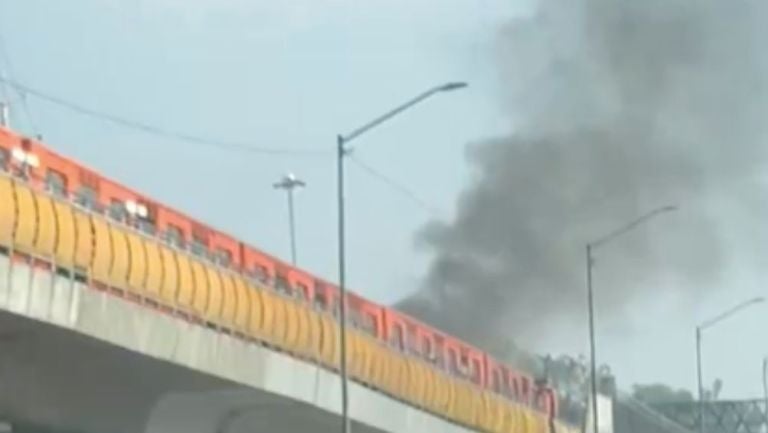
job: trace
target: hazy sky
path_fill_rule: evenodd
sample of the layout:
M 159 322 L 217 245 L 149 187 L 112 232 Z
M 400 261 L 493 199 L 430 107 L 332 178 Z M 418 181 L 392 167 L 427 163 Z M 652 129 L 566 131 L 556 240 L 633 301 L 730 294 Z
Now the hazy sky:
M 38 89 L 94 109 L 196 135 L 251 143 L 255 146 L 333 150 L 335 134 L 352 129 L 373 116 L 432 85 L 451 80 L 469 80 L 470 89 L 433 100 L 360 140 L 355 156 L 408 187 L 433 209 L 431 213 L 351 163 L 349 175 L 349 280 L 356 291 L 376 301 L 390 303 L 417 287 L 428 258 L 414 249 L 413 232 L 434 215 L 450 220 L 456 197 L 469 179 L 463 156 L 465 144 L 512 130 L 497 97 L 504 84 L 496 66 L 495 41 L 499 25 L 532 9 L 531 0 L 370 0 L 288 0 L 280 2 L 229 0 L 0 0 L 0 28 L 12 66 L 13 78 Z M 331 156 L 283 157 L 225 151 L 144 134 L 82 116 L 28 96 L 31 123 L 17 94 L 13 100 L 14 125 L 25 132 L 40 131 L 51 146 L 129 185 L 282 257 L 288 256 L 285 197 L 272 190 L 271 183 L 290 170 L 310 184 L 297 198 L 299 261 L 303 267 L 336 281 L 335 166 Z M 685 309 L 663 296 L 647 300 L 640 313 L 628 315 L 621 324 L 601 322 L 599 356 L 613 366 L 621 384 L 658 381 L 694 388 L 693 324 L 744 298 L 765 291 L 758 282 L 734 269 L 727 290 Z M 760 395 L 760 360 L 768 351 L 761 333 L 748 330 L 768 328 L 767 306 L 759 307 L 707 332 L 704 351 L 707 383 L 717 376 L 725 381 L 724 396 L 738 398 Z M 548 338 L 541 347 L 585 353 L 586 337 L 569 329 L 564 338 Z M 0 66 L 7 75 L 10 66 L 0 58 Z M 735 335 L 755 338 L 757 346 Z M 599 266 L 610 266 L 610 259 L 603 258 Z

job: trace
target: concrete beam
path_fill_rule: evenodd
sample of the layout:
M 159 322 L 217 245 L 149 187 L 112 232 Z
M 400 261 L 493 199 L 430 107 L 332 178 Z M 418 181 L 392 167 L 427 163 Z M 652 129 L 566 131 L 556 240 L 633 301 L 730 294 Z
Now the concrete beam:
M 88 433 L 177 433 L 207 433 L 221 431 L 223 422 L 228 433 L 267 431 L 271 433 L 294 432 L 336 432 L 340 423 L 340 380 L 335 373 L 263 346 L 247 342 L 148 308 L 113 295 L 91 289 L 76 281 L 0 257 L 0 390 L 0 411 L 18 419 Z M 434 431 L 449 433 L 466 433 L 466 429 L 356 383 L 351 385 L 351 412 L 356 433 L 396 432 L 400 433 Z

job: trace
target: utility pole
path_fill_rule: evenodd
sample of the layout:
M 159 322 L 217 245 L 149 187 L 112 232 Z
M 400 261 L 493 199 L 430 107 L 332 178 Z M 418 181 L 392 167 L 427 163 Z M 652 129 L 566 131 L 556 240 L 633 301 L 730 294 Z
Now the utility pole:
M 599 416 L 597 399 L 598 395 L 597 382 L 598 382 L 597 373 L 596 345 L 595 332 L 595 315 L 593 281 L 594 253 L 596 249 L 633 230 L 661 214 L 675 211 L 677 206 L 665 206 L 653 210 L 635 219 L 615 230 L 594 241 L 587 244 L 585 249 L 586 261 L 585 263 L 586 269 L 589 345 L 590 349 L 590 390 L 592 425 L 592 429 L 593 433 L 598 433 Z
M 10 106 L 6 101 L 0 100 L 0 126 L 10 128 Z
M 349 415 L 349 404 L 346 335 L 347 316 L 346 293 L 346 263 L 345 192 L 345 159 L 352 150 L 347 144 L 374 128 L 386 122 L 401 113 L 430 98 L 441 93 L 450 92 L 468 87 L 466 82 L 450 82 L 429 89 L 374 119 L 345 135 L 336 135 L 337 182 L 338 232 L 339 295 L 340 299 L 339 333 L 340 347 L 340 371 L 341 385 L 342 433 L 351 433 L 351 423 Z
M 288 203 L 289 223 L 290 251 L 292 264 L 296 266 L 297 260 L 297 254 L 295 228 L 294 197 L 294 190 L 297 188 L 302 188 L 306 186 L 305 182 L 295 177 L 292 173 L 288 173 L 279 181 L 273 184 L 274 189 L 281 189 L 286 191 Z

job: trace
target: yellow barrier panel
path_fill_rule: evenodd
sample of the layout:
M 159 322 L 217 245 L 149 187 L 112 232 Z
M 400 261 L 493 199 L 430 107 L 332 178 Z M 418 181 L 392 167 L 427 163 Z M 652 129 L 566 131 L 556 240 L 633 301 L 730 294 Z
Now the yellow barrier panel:
M 495 395 L 493 400 L 494 404 L 495 423 L 494 425 L 495 431 L 500 432 L 507 432 L 505 421 L 505 407 L 508 403 L 502 398 Z
M 130 264 L 130 254 L 126 234 L 124 231 L 110 224 L 109 231 L 112 241 L 113 259 L 108 282 L 117 287 L 123 288 L 127 287 L 127 281 Z
M 254 338 L 265 338 L 282 348 L 314 359 L 336 369 L 339 360 L 338 327 L 334 317 L 313 311 L 308 305 L 281 296 L 270 290 L 248 284 L 244 279 L 171 249 L 154 240 L 145 238 L 120 225 L 110 225 L 102 216 L 93 216 L 0 176 L 0 242 L 9 242 L 12 237 L 16 245 L 24 250 L 45 255 L 54 254 L 59 266 L 75 265 L 90 270 L 93 277 L 100 282 L 122 287 L 126 285 L 158 297 L 168 306 L 197 310 L 208 321 L 234 327 Z M 348 328 L 349 375 L 415 405 L 442 414 L 450 419 L 483 431 L 505 433 L 549 433 L 549 420 L 543 414 L 519 406 L 467 382 L 447 376 L 430 363 L 401 353 L 361 330 Z M 556 422 L 559 431 L 568 429 Z
M 428 365 L 422 363 L 422 371 L 424 375 L 425 386 L 424 395 L 425 406 L 433 411 L 437 409 L 436 384 L 437 376 L 436 378 L 435 370 Z
M 370 382 L 375 386 L 385 390 L 386 371 L 384 362 L 385 360 L 382 353 L 381 344 L 377 341 L 374 340 L 369 346 L 371 361 L 371 373 Z
M 247 295 L 249 299 L 249 328 L 251 336 L 260 339 L 264 339 L 263 329 L 261 325 L 262 307 L 263 309 L 262 302 L 261 291 L 257 290 L 250 286 L 247 291 Z
M 8 245 L 12 242 L 16 218 L 16 202 L 13 185 L 10 179 L 5 176 L 0 176 L 0 242 L 4 245 Z
M 338 361 L 336 344 L 337 328 L 334 326 L 336 322 L 331 319 L 328 315 L 324 314 L 321 317 L 321 324 L 322 328 L 321 337 L 321 361 L 327 366 L 334 368 L 338 367 Z
M 517 433 L 516 425 L 514 417 L 516 408 L 515 405 L 507 403 L 503 408 L 503 431 L 506 433 Z
M 180 284 L 179 271 L 176 253 L 171 249 L 166 246 L 159 247 L 162 265 L 162 274 L 163 276 L 160 291 L 160 298 L 165 301 L 166 305 L 175 309 L 178 304 L 178 295 L 180 291 Z
M 146 292 L 148 288 L 147 285 L 148 261 L 147 253 L 145 249 L 144 244 L 141 239 L 137 234 L 128 232 L 127 235 L 127 242 L 129 249 L 130 264 L 128 276 L 128 286 L 140 293 Z
M 76 230 L 75 266 L 83 271 L 92 269 L 93 263 L 92 264 L 94 249 L 94 228 L 90 216 L 84 212 L 75 209 L 74 215 Z
M 234 278 L 230 273 L 226 272 L 221 275 L 222 281 L 222 306 L 220 319 L 225 326 L 235 328 L 236 304 L 237 299 L 236 296 Z
M 482 412 L 480 418 L 481 425 L 487 430 L 493 432 L 501 432 L 501 428 L 500 423 L 503 419 L 498 412 L 499 405 L 497 404 L 497 400 L 495 395 L 489 392 L 483 392 L 481 397 L 482 405 Z
M 370 336 L 367 332 L 361 332 L 361 337 L 359 347 L 359 355 L 361 359 L 361 376 L 364 381 L 368 383 L 372 383 L 374 371 L 373 358 L 373 346 L 376 342 L 374 338 Z
M 312 357 L 314 353 L 311 339 L 312 337 L 310 329 L 310 318 L 311 310 L 302 305 L 296 309 L 298 326 L 297 349 L 297 353 L 304 357 Z
M 284 312 L 285 334 L 282 340 L 283 347 L 292 352 L 297 352 L 299 349 L 298 342 L 299 336 L 297 304 L 291 299 L 282 299 Z
M 437 378 L 436 392 L 437 396 L 436 406 L 439 413 L 447 413 L 449 412 L 452 399 L 452 389 L 449 384 L 447 376 L 443 372 L 439 372 L 436 374 Z
M 453 380 L 445 373 L 440 373 L 440 385 L 441 397 L 440 401 L 443 413 L 451 414 L 455 410 L 455 403 L 456 399 L 455 394 L 455 388 L 453 385 Z
M 384 382 L 384 389 L 389 393 L 395 395 L 397 394 L 397 364 L 395 358 L 396 357 L 395 353 L 388 348 L 383 347 L 380 353 L 383 359 L 383 364 L 385 377 Z
M 244 279 L 238 276 L 234 278 L 235 285 L 236 303 L 235 328 L 239 331 L 245 331 L 249 325 L 250 304 L 251 304 L 249 292 L 250 288 L 246 284 Z
M 75 265 L 76 246 L 76 236 L 77 230 L 72 207 L 60 201 L 54 201 L 54 210 L 56 214 L 57 228 L 57 241 L 55 253 L 56 265 L 64 267 L 71 267 Z
M 209 282 L 205 271 L 201 262 L 196 259 L 190 259 L 193 278 L 193 285 L 194 289 L 193 293 L 192 310 L 202 316 L 206 312 L 209 299 Z
M 309 355 L 312 359 L 319 362 L 321 361 L 322 347 L 322 326 L 321 315 L 315 311 L 308 309 L 309 328 L 311 348 Z
M 415 359 L 414 374 L 416 375 L 418 383 L 416 389 L 416 398 L 422 407 L 429 407 L 429 385 L 428 380 L 429 376 L 427 370 L 427 368 L 421 360 Z
M 175 252 L 176 260 L 178 268 L 179 286 L 178 295 L 176 299 L 178 308 L 187 311 L 191 311 L 193 307 L 194 295 L 195 289 L 191 263 L 188 255 L 180 252 Z
M 377 342 L 367 334 L 361 339 L 360 350 L 360 357 L 362 358 L 363 366 L 362 376 L 366 383 L 374 384 L 375 367 L 374 364 L 374 346 Z
M 404 358 L 404 373 L 401 379 L 403 383 L 403 388 L 402 395 L 406 396 L 407 399 L 413 401 L 418 401 L 420 383 L 419 385 L 420 380 L 417 376 L 417 367 L 414 360 L 409 358 Z
M 45 257 L 49 257 L 53 256 L 55 252 L 56 234 L 57 223 L 52 200 L 47 196 L 39 194 L 35 194 L 36 205 L 38 216 L 37 227 L 34 245 L 34 249 L 37 254 Z
M 161 298 L 164 281 L 164 272 L 165 258 L 162 254 L 158 243 L 146 240 L 141 240 L 146 254 L 146 273 L 145 292 L 149 295 L 156 299 Z
M 93 262 L 91 268 L 93 278 L 105 284 L 109 283 L 110 279 L 110 270 L 112 262 L 112 244 L 109 232 L 109 228 L 106 223 L 102 218 L 93 215 L 91 219 L 93 229 L 94 239 L 94 243 Z
M 272 301 L 273 299 L 272 307 L 273 311 L 272 322 L 271 326 L 273 342 L 277 343 L 284 342 L 286 337 L 287 324 L 286 323 L 287 315 L 285 307 L 285 300 L 280 295 L 274 295 Z
M 206 266 L 205 270 L 209 284 L 208 295 L 208 304 L 205 312 L 206 320 L 223 324 L 221 320 L 221 314 L 223 299 L 223 285 L 220 271 L 211 266 Z
M 263 336 L 271 342 L 277 341 L 276 339 L 274 321 L 275 323 L 276 297 L 270 290 L 258 289 L 254 288 L 253 290 L 258 292 L 260 296 L 262 305 L 261 306 L 261 316 L 260 329 L 262 330 Z
M 353 333 L 355 335 L 352 346 L 352 361 L 357 380 L 368 382 L 369 378 L 367 374 L 367 358 L 365 350 L 365 346 L 367 342 L 367 335 L 359 329 L 355 329 Z
M 14 237 L 15 248 L 28 253 L 33 252 L 38 216 L 32 191 L 24 185 L 15 182 L 15 190 L 17 209 L 18 213 L 16 221 Z
M 484 393 L 473 385 L 469 392 L 471 396 L 471 411 L 473 415 L 472 421 L 473 425 L 485 426 L 483 419 L 487 414 L 487 408 L 484 403 Z
M 468 416 L 468 409 L 469 403 L 467 397 L 466 387 L 464 383 L 455 383 L 455 406 L 454 408 L 455 412 L 453 415 L 456 419 L 465 424 L 469 424 L 471 420 Z

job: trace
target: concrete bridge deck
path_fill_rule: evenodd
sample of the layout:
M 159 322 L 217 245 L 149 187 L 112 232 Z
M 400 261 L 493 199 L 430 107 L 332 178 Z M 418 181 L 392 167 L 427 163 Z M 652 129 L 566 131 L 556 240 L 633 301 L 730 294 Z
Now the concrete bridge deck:
M 19 422 L 84 433 L 146 433 L 337 432 L 340 425 L 340 389 L 338 376 L 333 372 L 254 343 L 249 343 L 209 328 L 183 320 L 111 294 L 93 289 L 71 279 L 22 263 L 10 261 L 7 256 L 0 256 L 0 415 Z M 399 432 L 426 432 L 463 433 L 469 430 L 358 384 L 350 383 L 351 409 L 354 433 Z

